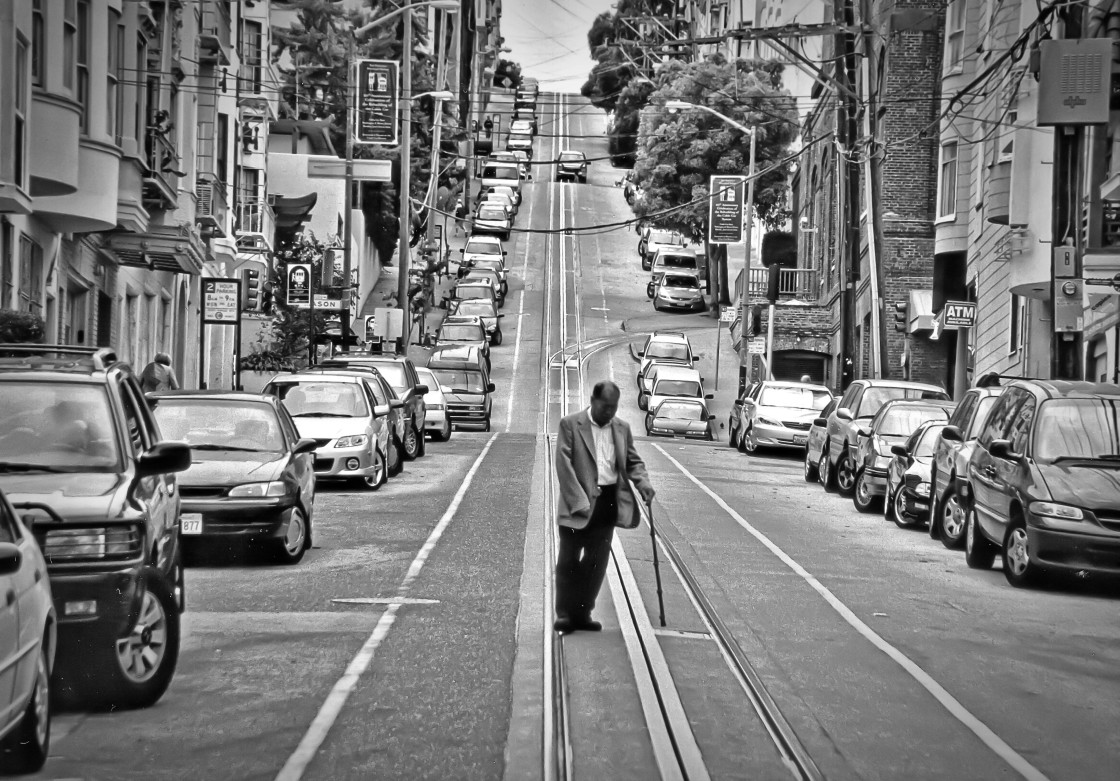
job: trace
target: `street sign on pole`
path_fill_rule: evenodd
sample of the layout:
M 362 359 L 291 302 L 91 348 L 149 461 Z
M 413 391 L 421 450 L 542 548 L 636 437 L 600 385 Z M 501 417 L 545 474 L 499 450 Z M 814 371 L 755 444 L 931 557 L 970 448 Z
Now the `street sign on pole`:
M 350 162 L 353 173 L 352 179 L 358 181 L 391 182 L 392 162 L 387 160 L 354 160 Z M 347 160 L 326 156 L 308 156 L 307 174 L 308 178 L 346 179 Z
M 399 105 L 399 62 L 387 60 L 359 59 L 356 63 L 357 74 L 356 85 L 356 99 L 353 144 L 397 145 L 399 141 L 398 109 Z
M 735 321 L 739 313 L 738 306 L 733 305 L 731 306 L 725 306 L 721 309 L 720 318 L 721 322 L 729 325 Z
M 240 309 L 240 280 L 235 280 L 216 278 L 203 278 L 202 283 L 203 294 L 202 323 L 207 324 L 234 324 L 239 319 Z
M 311 303 L 311 278 L 312 266 L 308 264 L 292 264 L 287 267 L 287 277 L 286 284 L 288 305 L 292 307 L 303 308 L 309 307 Z
M 710 183 L 708 234 L 709 242 L 715 244 L 740 244 L 744 242 L 744 221 L 745 207 L 744 186 L 747 176 L 711 176 Z

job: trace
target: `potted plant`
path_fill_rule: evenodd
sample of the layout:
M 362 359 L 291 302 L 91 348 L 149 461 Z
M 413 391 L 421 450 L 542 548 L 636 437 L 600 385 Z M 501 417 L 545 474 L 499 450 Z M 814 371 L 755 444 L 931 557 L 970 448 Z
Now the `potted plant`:
M 0 309 L 0 343 L 24 343 L 29 342 L 36 343 L 41 341 L 45 334 L 45 325 L 43 320 L 35 314 L 5 309 Z

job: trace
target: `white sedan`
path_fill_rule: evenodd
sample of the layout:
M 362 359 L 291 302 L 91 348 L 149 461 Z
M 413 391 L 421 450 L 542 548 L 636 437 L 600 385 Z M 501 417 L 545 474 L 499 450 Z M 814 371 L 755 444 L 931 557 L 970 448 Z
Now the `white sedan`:
M 452 425 L 447 413 L 447 401 L 439 382 L 432 371 L 425 367 L 417 366 L 416 370 L 421 383 L 427 386 L 428 390 L 424 397 L 427 414 L 425 420 L 425 432 L 429 434 L 434 441 L 444 442 L 450 439 L 452 431 Z

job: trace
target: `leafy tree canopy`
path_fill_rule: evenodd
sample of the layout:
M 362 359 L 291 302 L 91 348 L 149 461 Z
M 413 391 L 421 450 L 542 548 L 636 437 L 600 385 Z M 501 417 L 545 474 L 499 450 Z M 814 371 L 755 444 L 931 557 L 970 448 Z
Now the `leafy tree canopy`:
M 634 213 L 664 227 L 673 227 L 697 238 L 707 231 L 709 177 L 718 174 L 748 174 L 750 136 L 708 112 L 696 110 L 671 113 L 662 106 L 671 99 L 707 106 L 744 126 L 757 129 L 756 172 L 764 172 L 755 182 L 755 203 L 758 216 L 768 227 L 776 227 L 788 220 L 787 195 L 791 147 L 798 134 L 798 116 L 794 99 L 781 85 L 781 63 L 743 59 L 730 61 L 717 57 L 700 63 L 667 62 L 657 74 L 657 88 L 650 93 L 639 131 L 637 162 L 634 169 L 635 184 L 643 190 L 643 196 L 634 203 Z

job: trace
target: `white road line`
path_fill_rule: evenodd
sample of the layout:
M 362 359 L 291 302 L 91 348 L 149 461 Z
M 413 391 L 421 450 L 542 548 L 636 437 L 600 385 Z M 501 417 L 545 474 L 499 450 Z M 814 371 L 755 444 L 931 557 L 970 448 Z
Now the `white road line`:
M 507 415 L 505 427 L 508 434 L 512 423 L 512 411 L 514 407 L 514 393 L 517 383 L 517 373 L 521 348 L 524 317 L 524 308 L 527 279 L 527 269 L 530 240 L 533 234 L 528 232 L 524 234 L 525 240 L 521 277 L 523 286 L 520 294 L 518 311 L 517 332 L 515 341 L 514 358 L 510 382 L 510 388 L 507 401 Z M 534 201 L 530 199 L 528 215 L 528 227 L 532 229 L 532 217 Z
M 276 781 L 298 781 L 312 762 L 349 697 L 370 665 L 378 648 L 391 629 L 402 602 L 398 600 L 390 604 L 379 620 L 372 633 L 352 660 L 341 678 L 336 682 L 304 736 L 276 777 Z M 454 517 L 482 462 L 497 437 L 496 432 L 489 439 L 465 476 L 462 484 L 444 514 L 437 523 L 410 566 L 398 590 L 398 597 L 404 597 L 425 564 L 431 552 Z
M 709 496 L 745 530 L 760 542 L 819 594 L 844 620 L 873 645 L 898 664 L 939 702 L 949 713 L 971 731 L 991 750 L 1023 777 L 1032 781 L 1046 781 L 1047 777 L 1001 738 L 989 727 L 969 711 L 951 694 L 917 664 L 868 626 L 832 592 L 767 537 L 747 521 L 718 495 L 693 475 L 658 444 L 652 445 L 683 474 Z

